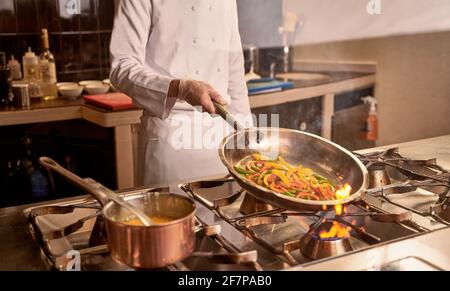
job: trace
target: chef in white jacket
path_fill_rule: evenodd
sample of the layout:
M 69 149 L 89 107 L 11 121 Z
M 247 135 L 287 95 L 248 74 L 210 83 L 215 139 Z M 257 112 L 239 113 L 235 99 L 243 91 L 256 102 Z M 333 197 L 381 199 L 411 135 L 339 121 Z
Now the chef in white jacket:
M 244 76 L 244 61 L 241 41 L 238 29 L 237 0 L 122 0 L 118 2 L 110 49 L 112 58 L 111 79 L 114 86 L 131 97 L 136 105 L 144 109 L 139 142 L 139 174 L 143 185 L 162 185 L 191 180 L 207 176 L 225 174 L 226 170 L 218 156 L 217 147 L 227 132 L 219 131 L 214 137 L 209 133 L 214 129 L 226 128 L 225 122 L 221 118 L 214 115 L 215 111 L 212 100 L 227 106 L 232 113 L 241 117 L 241 121 L 250 123 L 250 108 Z M 180 138 L 180 128 L 188 129 L 192 134 L 192 143 L 188 141 L 189 135 Z M 193 106 L 200 106 L 204 113 L 199 113 Z

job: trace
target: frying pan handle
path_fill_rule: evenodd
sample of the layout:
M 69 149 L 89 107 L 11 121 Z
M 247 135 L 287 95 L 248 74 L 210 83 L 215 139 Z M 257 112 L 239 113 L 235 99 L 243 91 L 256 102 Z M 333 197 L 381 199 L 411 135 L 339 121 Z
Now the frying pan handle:
M 48 170 L 52 170 L 56 172 L 61 175 L 75 185 L 81 188 L 95 197 L 99 201 L 102 206 L 107 206 L 105 205 L 109 203 L 110 199 L 107 194 L 98 187 L 98 183 L 91 179 L 84 179 L 69 171 L 60 165 L 52 159 L 47 157 L 41 157 L 39 160 L 40 164 Z
M 226 121 L 237 131 L 244 131 L 246 130 L 245 126 L 236 119 L 229 111 L 226 107 L 214 101 L 213 101 L 216 111 L 216 113 Z
M 250 136 L 249 137 L 249 132 L 245 126 L 236 119 L 232 113 L 230 113 L 228 109 L 224 106 L 214 101 L 213 101 L 216 111 L 216 113 L 220 116 L 230 125 L 234 128 L 236 132 L 242 132 L 240 131 L 246 132 L 246 141 L 247 145 L 249 144 Z M 256 133 L 256 142 L 259 144 L 264 138 L 264 134 L 260 131 L 258 130 Z

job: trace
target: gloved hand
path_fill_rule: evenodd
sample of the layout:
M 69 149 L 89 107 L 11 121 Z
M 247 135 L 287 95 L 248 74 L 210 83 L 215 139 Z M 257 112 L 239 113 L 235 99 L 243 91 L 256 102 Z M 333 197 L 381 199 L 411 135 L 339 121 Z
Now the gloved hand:
M 187 102 L 193 106 L 201 106 L 204 112 L 207 112 L 211 114 L 215 114 L 216 112 L 215 107 L 212 101 L 214 101 L 222 105 L 227 105 L 226 101 L 222 98 L 220 94 L 210 85 L 206 83 L 200 81 L 185 79 L 180 81 L 178 93 L 178 99 Z

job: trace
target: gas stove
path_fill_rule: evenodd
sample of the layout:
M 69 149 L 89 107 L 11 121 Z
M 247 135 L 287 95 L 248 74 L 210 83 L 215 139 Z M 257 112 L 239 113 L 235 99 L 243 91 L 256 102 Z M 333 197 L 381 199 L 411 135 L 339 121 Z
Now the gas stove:
M 278 209 L 255 199 L 251 194 L 247 193 L 230 177 L 182 184 L 176 190 L 189 196 L 198 203 L 197 220 L 198 228 L 196 253 L 209 254 L 206 258 L 191 257 L 163 270 L 201 271 L 206 270 L 250 270 L 254 271 L 269 270 L 288 270 L 334 259 L 354 253 L 450 227 L 450 173 L 438 165 L 436 160 L 414 160 L 403 157 L 396 147 L 385 151 L 357 155 L 370 171 L 370 188 L 363 200 L 347 206 L 343 214 L 338 216 L 333 209 L 325 209 L 320 212 L 297 212 Z M 82 270 L 130 270 L 127 266 L 117 264 L 109 255 L 99 205 L 89 198 L 60 205 L 51 205 L 28 209 L 24 212 L 28 218 L 31 231 L 41 246 L 43 258 L 56 270 L 66 270 L 71 257 L 66 254 L 74 252 L 80 256 Z M 120 194 L 124 196 L 160 189 L 143 189 Z M 423 262 L 423 269 L 430 266 Z M 341 230 L 345 234 L 337 235 Z

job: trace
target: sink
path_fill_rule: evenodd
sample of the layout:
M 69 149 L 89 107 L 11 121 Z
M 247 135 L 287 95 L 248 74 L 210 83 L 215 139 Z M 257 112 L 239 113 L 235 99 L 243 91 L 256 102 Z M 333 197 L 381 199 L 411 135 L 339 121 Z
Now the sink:
M 331 79 L 331 76 L 324 74 L 319 73 L 299 72 L 291 72 L 287 73 L 281 73 L 276 75 L 276 78 L 279 79 L 295 81 L 325 81 Z

